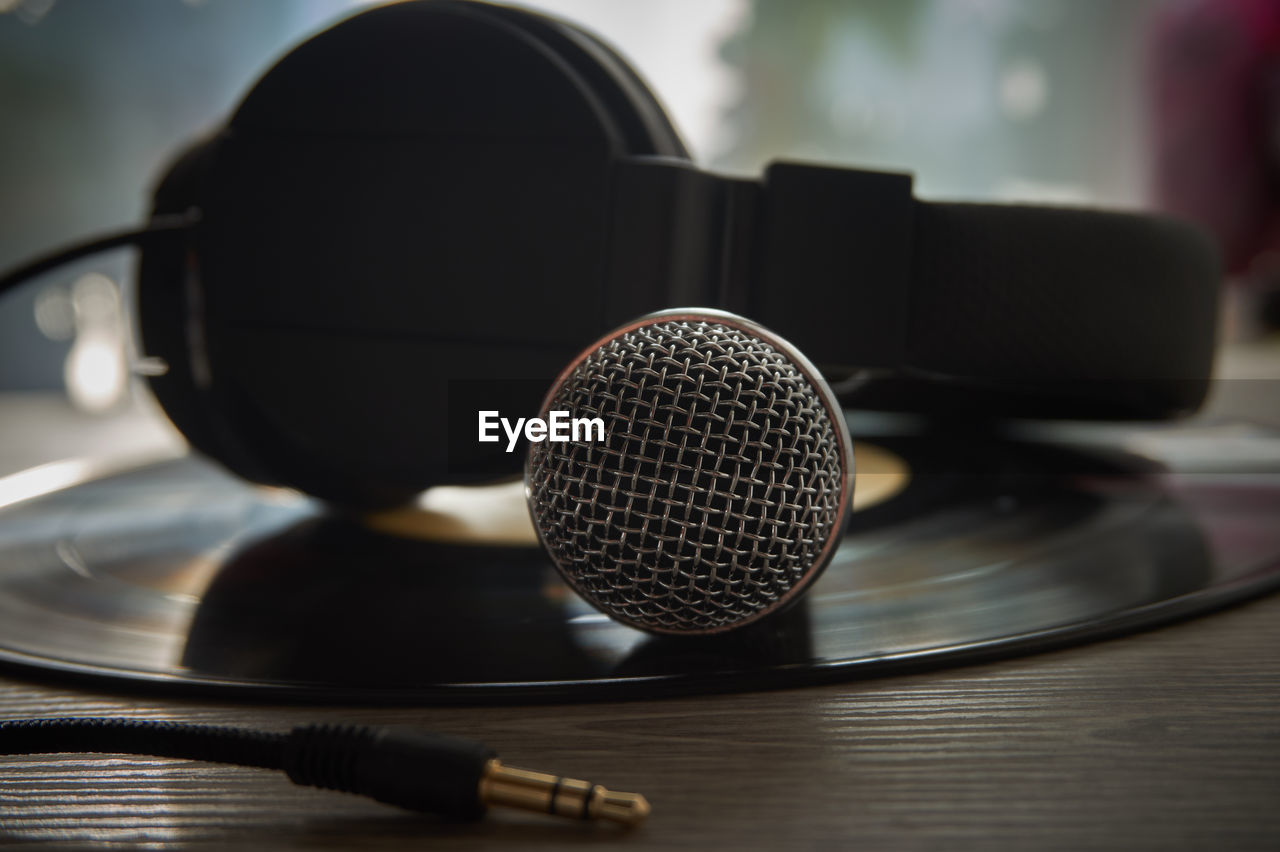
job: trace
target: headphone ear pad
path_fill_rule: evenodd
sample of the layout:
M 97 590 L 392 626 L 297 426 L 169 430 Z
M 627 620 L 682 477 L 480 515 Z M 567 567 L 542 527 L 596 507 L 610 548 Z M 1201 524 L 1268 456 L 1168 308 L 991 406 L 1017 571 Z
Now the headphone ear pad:
M 137 314 L 140 348 L 147 357 L 159 359 L 166 367 L 164 374 L 148 377 L 148 385 L 165 412 L 194 448 L 209 456 L 218 457 L 218 443 L 208 418 L 202 415 L 193 373 L 190 335 L 194 318 L 188 299 L 187 279 L 190 273 L 192 247 L 187 234 L 173 240 L 155 243 L 142 250 L 138 267 Z M 168 167 L 153 194 L 152 215 L 179 213 L 200 206 L 202 176 L 215 139 L 210 138 L 191 145 Z
M 236 474 L 260 482 L 273 481 L 260 464 L 253 463 L 205 392 L 208 367 L 203 360 L 201 305 L 197 303 L 199 288 L 193 278 L 199 274 L 200 265 L 194 237 L 189 231 L 172 240 L 150 244 L 141 253 L 138 270 L 137 297 L 137 325 L 141 351 L 146 357 L 159 359 L 167 367 L 162 374 L 148 377 L 148 386 L 165 413 L 195 450 L 224 464 Z M 200 208 L 204 179 L 221 137 L 214 135 L 188 146 L 168 168 L 154 190 L 151 215 L 176 214 Z

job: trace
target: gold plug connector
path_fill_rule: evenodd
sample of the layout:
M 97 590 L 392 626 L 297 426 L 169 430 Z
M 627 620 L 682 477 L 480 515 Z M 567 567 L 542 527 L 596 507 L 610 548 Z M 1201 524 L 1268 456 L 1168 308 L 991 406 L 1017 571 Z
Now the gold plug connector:
M 486 765 L 479 786 L 479 799 L 486 804 L 503 806 L 585 820 L 607 820 L 629 827 L 637 826 L 645 820 L 651 811 L 647 800 L 639 794 L 612 791 L 585 781 L 506 766 L 496 759 L 490 759 Z

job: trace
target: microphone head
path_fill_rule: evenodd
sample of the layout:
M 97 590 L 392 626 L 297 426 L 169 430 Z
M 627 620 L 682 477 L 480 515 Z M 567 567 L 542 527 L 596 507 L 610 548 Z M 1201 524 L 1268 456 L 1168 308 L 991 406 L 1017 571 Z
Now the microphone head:
M 671 634 L 713 634 L 749 624 L 794 602 L 827 565 L 838 543 L 851 502 L 854 477 L 852 446 L 841 407 L 816 369 L 790 343 L 743 317 L 707 309 L 679 309 L 650 315 L 622 327 L 587 349 L 558 376 L 543 405 L 542 417 L 564 410 L 570 418 L 602 419 L 603 441 L 584 429 L 572 440 L 531 442 L 526 471 L 526 491 L 535 528 L 562 577 L 586 600 L 616 620 L 646 631 Z

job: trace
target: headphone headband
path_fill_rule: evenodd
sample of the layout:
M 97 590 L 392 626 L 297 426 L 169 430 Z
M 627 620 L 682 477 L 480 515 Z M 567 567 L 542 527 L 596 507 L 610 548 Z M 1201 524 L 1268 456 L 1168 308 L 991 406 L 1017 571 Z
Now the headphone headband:
M 636 316 L 672 307 L 717 307 L 750 317 L 792 341 L 834 379 L 865 371 L 868 380 L 846 390 L 846 404 L 968 417 L 1166 418 L 1196 408 L 1207 389 L 1216 323 L 1217 264 L 1206 238 L 1188 226 L 1153 216 L 1067 209 L 921 202 L 904 175 L 775 162 L 761 179 L 728 178 L 697 170 L 653 95 L 610 47 L 575 26 L 533 12 L 458 0 L 420 0 L 363 11 L 296 48 L 255 86 L 226 127 L 181 157 L 155 192 L 154 216 L 198 210 L 202 218 L 175 238 L 149 242 L 140 263 L 139 323 L 145 351 L 171 368 L 151 382 L 167 412 L 198 448 L 252 479 L 293 485 L 323 497 L 361 503 L 394 501 L 435 482 L 494 476 L 486 448 L 451 450 L 445 414 L 452 381 L 530 379 L 545 385 L 583 343 Z M 531 411 L 542 392 L 512 382 L 495 390 L 490 408 Z
M 914 199 L 909 175 L 780 162 L 770 165 L 761 181 L 717 177 L 681 161 L 638 158 L 619 165 L 605 324 L 674 304 L 704 304 L 740 312 L 792 339 L 831 376 L 866 370 L 875 376 L 845 401 L 872 407 L 973 416 L 977 399 L 991 416 L 1163 419 L 1198 408 L 1207 390 L 1215 340 L 1218 269 L 1215 250 L 1204 233 L 1186 224 L 1156 215 L 1067 208 L 926 202 Z

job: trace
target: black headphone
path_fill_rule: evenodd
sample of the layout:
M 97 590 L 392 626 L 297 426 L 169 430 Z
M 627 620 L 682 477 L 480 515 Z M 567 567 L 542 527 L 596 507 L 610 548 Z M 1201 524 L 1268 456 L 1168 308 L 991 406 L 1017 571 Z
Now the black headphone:
M 1155 216 L 1055 208 L 923 202 L 913 198 L 910 176 L 777 162 L 760 178 L 727 177 L 697 170 L 658 101 L 627 63 L 603 41 L 570 23 L 530 11 L 460 0 L 413 0 L 360 13 L 297 47 L 260 80 L 223 128 L 179 157 L 157 187 L 151 227 L 62 252 L 57 261 L 125 242 L 142 243 L 138 311 L 143 352 L 164 370 L 149 382 L 167 413 L 197 449 L 252 480 L 289 485 L 337 502 L 364 505 L 396 502 L 432 484 L 518 473 L 520 460 L 450 435 L 444 410 L 463 385 L 487 387 L 489 407 L 531 414 L 547 384 L 586 341 L 638 315 L 673 306 L 700 305 L 742 313 L 794 342 L 832 380 L 861 376 L 841 393 L 845 405 L 967 417 L 1167 418 L 1196 409 L 1205 395 L 1214 345 L 1218 273 L 1215 251 L 1193 227 Z M 0 281 L 4 288 L 53 264 L 41 260 Z

